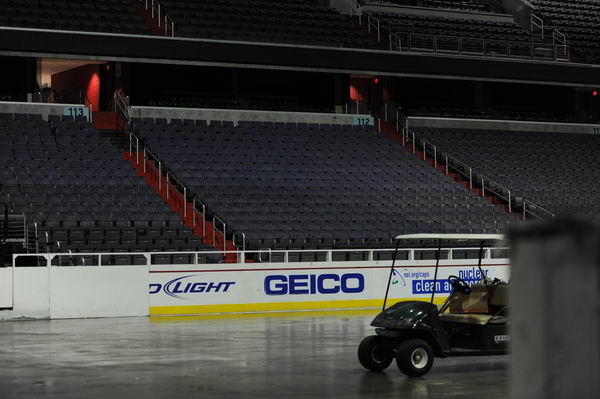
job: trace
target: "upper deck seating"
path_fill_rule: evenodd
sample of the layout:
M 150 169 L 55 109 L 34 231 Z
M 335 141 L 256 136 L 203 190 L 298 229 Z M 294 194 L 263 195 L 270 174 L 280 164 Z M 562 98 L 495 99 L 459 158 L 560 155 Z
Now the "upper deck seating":
M 133 3 L 128 0 L 105 0 L 101 1 L 89 0 L 0 0 L 0 26 L 8 26 L 60 30 L 86 31 L 112 33 L 143 34 L 152 34 L 141 15 L 137 14 Z
M 206 0 L 202 1 L 184 0 L 169 0 L 162 2 L 165 8 L 176 24 L 177 34 L 183 36 L 216 39 L 266 42 L 337 47 L 366 48 L 376 47 L 376 43 L 361 31 L 357 21 L 330 8 L 317 5 L 313 2 L 302 0 L 282 0 L 278 1 L 268 0 Z
M 532 0 L 531 3 L 535 6 L 536 12 L 551 20 L 553 26 L 566 35 L 567 41 L 571 51 L 583 60 L 587 62 L 596 64 L 600 62 L 600 40 L 598 40 L 600 33 L 600 2 L 593 0 Z

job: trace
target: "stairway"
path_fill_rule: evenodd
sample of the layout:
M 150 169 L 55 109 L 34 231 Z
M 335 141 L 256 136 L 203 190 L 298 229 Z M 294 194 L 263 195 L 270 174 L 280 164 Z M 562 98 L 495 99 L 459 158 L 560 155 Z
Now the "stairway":
M 95 128 L 99 130 L 115 130 L 124 129 L 125 125 L 124 121 L 118 116 L 116 112 L 108 111 L 94 111 L 92 120 Z
M 146 166 L 144 171 L 144 153 L 131 153 L 127 150 L 122 153 L 124 159 L 128 160 L 139 176 L 144 177 L 147 184 L 151 186 L 156 194 L 160 195 L 165 203 L 169 205 L 173 211 L 179 214 L 183 221 L 185 226 L 191 228 L 196 236 L 202 239 L 205 244 L 212 246 L 217 250 L 230 251 L 235 251 L 237 250 L 232 241 L 227 239 L 222 233 L 215 229 L 212 222 L 206 220 L 203 214 L 194 210 L 194 205 L 180 193 L 172 183 L 168 181 L 166 175 L 157 169 L 153 161 L 147 159 L 145 163 Z M 223 259 L 225 263 L 237 263 L 237 254 L 224 254 Z
M 121 153 L 129 151 L 129 135 L 128 131 L 124 130 L 117 130 L 107 129 L 105 130 L 100 130 L 99 132 L 100 136 L 104 137 L 109 139 L 110 141 Z

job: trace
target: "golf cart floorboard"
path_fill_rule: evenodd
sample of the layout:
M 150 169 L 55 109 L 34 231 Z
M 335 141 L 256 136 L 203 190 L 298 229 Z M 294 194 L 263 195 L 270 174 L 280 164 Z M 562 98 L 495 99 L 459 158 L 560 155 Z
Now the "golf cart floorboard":
M 448 356 L 456 357 L 459 356 L 490 356 L 503 355 L 507 355 L 508 353 L 507 351 L 499 350 L 486 350 L 472 349 L 456 347 L 451 347 L 449 351 Z

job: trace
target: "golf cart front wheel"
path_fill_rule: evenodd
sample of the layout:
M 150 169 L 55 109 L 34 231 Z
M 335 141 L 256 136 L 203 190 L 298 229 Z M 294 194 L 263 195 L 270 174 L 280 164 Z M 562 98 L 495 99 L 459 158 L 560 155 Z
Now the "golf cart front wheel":
M 411 339 L 401 343 L 397 348 L 396 357 L 397 365 L 401 372 L 410 377 L 419 377 L 424 375 L 429 372 L 432 367 L 434 359 L 433 351 L 430 345 L 426 341 L 419 339 Z
M 371 371 L 381 371 L 389 367 L 393 359 L 393 355 L 392 348 L 386 340 L 378 336 L 369 336 L 363 339 L 358 348 L 358 357 L 362 366 Z

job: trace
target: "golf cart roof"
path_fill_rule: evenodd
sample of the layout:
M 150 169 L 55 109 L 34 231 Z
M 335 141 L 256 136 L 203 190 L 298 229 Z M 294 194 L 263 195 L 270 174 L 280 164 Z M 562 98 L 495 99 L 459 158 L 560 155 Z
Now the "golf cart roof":
M 468 241 L 466 240 L 479 241 L 504 240 L 504 235 L 498 234 L 434 234 L 428 233 L 426 234 L 409 234 L 399 235 L 395 237 L 395 240 L 445 240 Z

